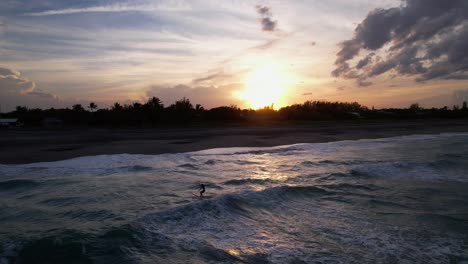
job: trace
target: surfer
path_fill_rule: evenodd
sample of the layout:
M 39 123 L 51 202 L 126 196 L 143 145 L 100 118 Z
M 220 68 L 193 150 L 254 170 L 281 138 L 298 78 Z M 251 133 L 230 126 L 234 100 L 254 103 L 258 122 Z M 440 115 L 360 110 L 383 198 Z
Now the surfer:
M 205 188 L 204 184 L 200 184 L 200 188 L 199 189 L 200 193 L 200 197 L 203 197 L 203 193 L 205 192 Z

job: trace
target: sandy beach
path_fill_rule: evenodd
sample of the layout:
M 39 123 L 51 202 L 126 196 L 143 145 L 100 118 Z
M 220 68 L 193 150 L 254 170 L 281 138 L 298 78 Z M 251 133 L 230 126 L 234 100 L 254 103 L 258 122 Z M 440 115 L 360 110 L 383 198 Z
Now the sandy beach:
M 377 138 L 416 134 L 434 134 L 454 132 L 468 132 L 468 122 L 464 120 L 407 120 L 409 121 L 349 122 L 318 122 L 307 125 L 248 127 L 187 128 L 136 129 L 72 128 L 39 128 L 33 129 L 21 128 L 0 130 L 0 164 L 18 164 L 61 160 L 84 156 L 127 153 L 132 154 L 154 154 L 187 152 L 213 148 L 240 147 L 263 147 L 303 143 L 312 143 Z

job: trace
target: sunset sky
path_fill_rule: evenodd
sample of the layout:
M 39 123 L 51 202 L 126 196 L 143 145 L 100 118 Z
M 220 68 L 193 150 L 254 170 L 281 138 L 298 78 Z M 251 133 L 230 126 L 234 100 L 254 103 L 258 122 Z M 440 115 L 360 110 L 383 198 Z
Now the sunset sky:
M 468 0 L 356 0 L 252 1 L 242 0 L 222 1 L 214 0 L 142 1 L 88 0 L 74 1 L 52 0 L 1 0 L 0 5 L 0 102 L 2 112 L 11 111 L 17 104 L 32 107 L 69 107 L 75 103 L 87 104 L 92 101 L 104 108 L 116 101 L 123 103 L 142 102 L 153 96 L 160 97 L 166 106 L 183 97 L 209 108 L 222 105 L 235 105 L 255 108 L 274 103 L 275 108 L 308 100 L 357 101 L 369 107 L 406 107 L 416 102 L 426 107 L 460 104 L 468 98 Z

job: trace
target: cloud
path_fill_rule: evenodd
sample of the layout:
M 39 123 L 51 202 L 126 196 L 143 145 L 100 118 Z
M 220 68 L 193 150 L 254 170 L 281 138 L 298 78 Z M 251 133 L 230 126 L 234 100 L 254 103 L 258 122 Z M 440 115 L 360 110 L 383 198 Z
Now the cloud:
M 11 69 L 5 68 L 0 68 L 0 92 L 7 93 L 18 93 L 23 94 L 28 93 L 33 91 L 35 87 L 35 83 L 21 76 L 19 72 Z
M 358 62 L 356 66 L 357 69 L 360 69 L 366 66 L 370 63 L 371 63 L 372 59 L 372 56 L 375 54 L 373 53 L 372 53 L 368 55 L 363 59 Z
M 216 73 L 214 74 L 213 74 L 206 76 L 194 79 L 194 80 L 191 81 L 196 84 L 197 83 L 208 81 L 211 81 L 218 78 L 222 73 Z
M 61 100 L 58 96 L 36 88 L 36 84 L 20 74 L 22 73 L 12 69 L 0 67 L 0 102 L 3 111 L 12 111 L 16 105 L 24 105 L 30 107 L 49 107 L 55 105 L 61 104 Z
M 21 74 L 17 71 L 15 71 L 11 69 L 5 68 L 1 68 L 0 66 L 0 76 L 18 76 Z
M 32 91 L 27 93 L 27 95 L 39 97 L 44 98 L 55 99 L 59 100 L 60 98 L 58 96 L 48 92 L 44 91 L 40 89 L 35 89 Z
M 257 12 L 260 16 L 261 16 L 260 21 L 262 28 L 263 31 L 271 31 L 269 32 L 275 31 L 275 30 L 277 26 L 277 21 L 273 21 L 271 17 L 272 17 L 272 14 L 270 8 L 266 6 L 262 6 L 258 5 L 256 6 Z
M 286 36 L 281 37 L 283 38 L 278 38 L 270 40 L 267 41 L 259 45 L 257 45 L 248 49 L 249 50 L 265 50 L 269 49 L 273 47 L 286 37 Z
M 336 88 L 338 91 L 343 91 L 347 88 L 349 87 L 346 86 L 340 86 Z
M 227 78 L 229 78 L 233 76 L 225 73 L 221 71 L 219 72 L 218 72 L 192 80 L 193 85 L 194 84 L 197 84 L 211 81 L 211 82 L 223 80 Z
M 376 9 L 370 12 L 367 16 L 355 29 L 353 38 L 340 43 L 335 64 L 336 68 L 332 72 L 332 76 L 350 79 L 356 79 L 359 85 L 369 85 L 370 81 L 368 79 L 382 74 L 389 73 L 398 75 L 415 76 L 417 81 L 424 81 L 436 79 L 468 79 L 468 27 L 468 2 L 464 0 L 453 0 L 449 1 L 437 0 L 405 0 L 403 6 L 385 9 Z M 360 52 L 367 52 L 368 54 L 359 60 Z
M 181 84 L 180 85 L 170 86 L 166 86 L 156 85 L 152 86 L 147 90 L 146 94 L 149 98 L 155 96 L 161 99 L 166 106 L 167 106 L 184 97 L 189 99 L 194 104 L 200 104 L 206 108 L 231 105 L 233 104 L 237 105 L 241 105 L 242 101 L 233 97 L 233 93 L 239 90 L 241 86 L 240 84 L 231 84 L 217 87 L 215 86 L 199 86 L 193 87 Z
M 45 16 L 62 15 L 66 15 L 82 13 L 98 13 L 121 12 L 126 12 L 135 11 L 140 12 L 163 11 L 179 11 L 188 10 L 189 7 L 181 2 L 173 2 L 171 3 L 164 3 L 142 4 L 130 4 L 126 3 L 96 6 L 77 8 L 68 8 L 53 10 L 49 10 L 38 12 L 26 13 L 25 16 Z

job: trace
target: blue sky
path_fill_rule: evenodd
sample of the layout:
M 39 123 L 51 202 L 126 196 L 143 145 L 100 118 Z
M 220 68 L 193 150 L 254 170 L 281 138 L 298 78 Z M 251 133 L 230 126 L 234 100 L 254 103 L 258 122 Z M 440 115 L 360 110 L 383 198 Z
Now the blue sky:
M 355 75 L 361 68 L 345 69 L 336 74 L 331 73 L 344 64 L 336 64 L 339 52 L 355 46 L 339 44 L 349 39 L 353 43 L 367 43 L 357 29 L 361 24 L 369 28 L 373 12 L 377 8 L 385 11 L 400 10 L 403 15 L 412 5 L 397 0 L 265 1 L 249 1 L 243 0 L 221 1 L 207 0 L 201 1 L 116 1 L 2 0 L 0 4 L 0 103 L 5 111 L 19 105 L 34 107 L 63 107 L 78 103 L 86 104 L 93 100 L 103 107 L 117 101 L 124 103 L 146 101 L 148 97 L 159 96 L 166 105 L 185 96 L 207 108 L 234 104 L 244 107 L 254 106 L 249 99 L 239 95 L 250 89 L 257 89 L 259 93 L 268 94 L 268 88 L 248 87 L 249 78 L 258 81 L 252 85 L 265 86 L 258 74 L 269 80 L 266 84 L 279 83 L 285 87 L 280 94 L 281 102 L 275 101 L 278 106 L 312 100 L 357 101 L 372 107 L 407 106 L 415 101 L 428 106 L 450 105 L 463 98 L 468 85 L 460 64 L 450 64 L 458 76 L 439 76 L 429 80 L 423 75 L 431 70 L 402 72 L 402 64 L 375 76 L 367 73 Z M 370 53 L 374 63 L 380 60 L 392 61 L 392 57 L 401 58 L 384 50 L 396 42 L 395 38 L 374 51 L 362 45 L 358 54 L 344 62 L 361 59 Z M 425 65 L 434 61 L 410 60 L 408 68 L 415 69 L 418 63 Z M 466 16 L 451 25 L 459 28 L 466 26 Z M 421 13 L 421 20 L 442 18 Z M 422 76 L 428 80 L 415 81 Z M 395 21 L 387 21 L 396 28 Z

